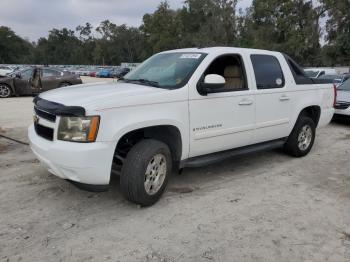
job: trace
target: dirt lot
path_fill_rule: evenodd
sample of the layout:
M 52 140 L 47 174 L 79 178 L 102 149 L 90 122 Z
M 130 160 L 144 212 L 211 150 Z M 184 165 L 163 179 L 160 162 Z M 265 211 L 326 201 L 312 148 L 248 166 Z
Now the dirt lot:
M 91 193 L 79 190 L 69 183 L 51 175 L 39 165 L 28 146 L 0 138 L 0 261 L 233 261 L 350 261 L 350 123 L 333 123 L 326 128 L 319 130 L 315 146 L 310 155 L 299 160 L 286 156 L 278 150 L 236 158 L 217 165 L 195 169 L 185 169 L 182 175 L 175 175 L 170 182 L 167 192 L 155 206 L 148 208 L 140 208 L 124 200 L 120 194 L 117 177 L 113 178 L 109 192 L 101 193 Z M 32 97 L 6 99 L 0 101 L 0 127 L 3 134 L 26 142 L 26 128 L 32 120 Z

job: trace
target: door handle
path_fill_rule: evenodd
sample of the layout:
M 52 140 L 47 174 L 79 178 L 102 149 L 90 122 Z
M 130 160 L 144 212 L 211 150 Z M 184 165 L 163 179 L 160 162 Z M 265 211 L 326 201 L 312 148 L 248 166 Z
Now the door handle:
M 285 94 L 284 96 L 283 94 L 280 98 L 280 101 L 287 101 L 291 99 L 287 96 Z
M 246 105 L 252 105 L 253 103 L 253 101 L 252 100 L 244 99 L 240 101 L 239 104 L 239 105 L 243 106 Z

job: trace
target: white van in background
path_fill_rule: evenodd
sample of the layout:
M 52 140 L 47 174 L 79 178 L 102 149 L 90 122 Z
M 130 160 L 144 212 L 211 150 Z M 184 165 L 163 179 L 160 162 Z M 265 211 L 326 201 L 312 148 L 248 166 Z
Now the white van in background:
M 337 75 L 337 73 L 335 69 L 333 68 L 306 68 L 304 70 L 307 76 L 309 76 L 311 78 L 318 78 L 323 75 Z

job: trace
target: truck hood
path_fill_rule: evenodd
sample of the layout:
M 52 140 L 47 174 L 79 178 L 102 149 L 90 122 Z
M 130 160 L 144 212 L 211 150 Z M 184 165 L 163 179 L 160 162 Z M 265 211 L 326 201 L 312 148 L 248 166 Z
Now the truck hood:
M 60 88 L 45 92 L 40 94 L 40 98 L 68 106 L 81 106 L 89 110 L 97 110 L 112 107 L 118 107 L 134 105 L 141 103 L 142 98 L 165 92 L 169 92 L 169 90 L 154 87 L 125 83 L 111 83 L 104 82 L 100 83 L 94 83 L 71 86 Z

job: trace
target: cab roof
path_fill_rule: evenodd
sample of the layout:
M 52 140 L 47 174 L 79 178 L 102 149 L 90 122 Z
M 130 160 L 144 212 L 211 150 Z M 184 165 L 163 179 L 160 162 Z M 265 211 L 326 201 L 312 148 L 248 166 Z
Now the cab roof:
M 216 46 L 218 47 L 213 47 L 193 48 L 188 48 L 171 50 L 165 51 L 161 53 L 181 52 L 188 52 L 212 54 L 231 53 L 240 53 L 253 54 L 251 53 L 260 54 L 268 54 L 272 55 L 281 54 L 280 52 L 266 50 L 258 49 L 245 48 L 231 47 L 226 47 Z

